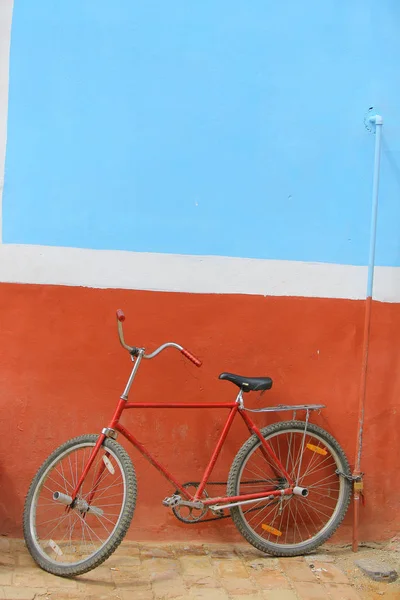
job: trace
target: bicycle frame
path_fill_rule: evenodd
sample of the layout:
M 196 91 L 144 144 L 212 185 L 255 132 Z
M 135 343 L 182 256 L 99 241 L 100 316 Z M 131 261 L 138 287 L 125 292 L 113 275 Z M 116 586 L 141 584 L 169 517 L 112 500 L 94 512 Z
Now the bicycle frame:
M 124 436 L 182 495 L 188 502 L 200 502 L 204 506 L 210 506 L 228 503 L 224 508 L 236 505 L 255 501 L 259 499 L 270 499 L 287 495 L 304 495 L 305 490 L 297 486 L 262 434 L 260 430 L 252 420 L 245 412 L 242 388 L 238 394 L 234 403 L 128 403 L 129 392 L 142 359 L 152 359 L 165 349 L 171 347 L 178 349 L 183 355 L 197 366 L 201 366 L 201 361 L 181 346 L 175 343 L 169 342 L 160 346 L 153 353 L 146 355 L 145 349 L 127 345 L 124 339 L 122 322 L 126 319 L 122 310 L 117 310 L 118 333 L 121 345 L 130 353 L 134 365 L 123 393 L 108 427 L 103 428 L 71 497 L 73 503 L 85 478 L 89 471 L 104 440 L 108 437 L 116 439 L 118 433 Z M 133 408 L 140 409 L 195 409 L 210 408 L 214 409 L 225 408 L 230 410 L 225 424 L 200 483 L 194 495 L 190 494 L 186 488 L 160 463 L 149 452 L 130 431 L 119 422 L 121 416 L 124 410 Z M 267 490 L 263 492 L 233 496 L 221 496 L 213 498 L 201 498 L 220 453 L 237 412 L 241 416 L 251 435 L 255 435 L 259 438 L 261 445 L 261 451 L 270 462 L 271 467 L 277 477 L 283 477 L 287 483 L 287 488 L 276 490 Z M 90 505 L 93 499 L 105 468 L 103 461 L 95 477 L 93 489 L 87 500 Z M 308 411 L 322 408 L 322 405 L 305 405 L 294 407 L 276 407 L 281 410 L 294 409 L 307 409 L 307 422 L 308 420 Z M 277 410 L 266 408 L 259 411 Z

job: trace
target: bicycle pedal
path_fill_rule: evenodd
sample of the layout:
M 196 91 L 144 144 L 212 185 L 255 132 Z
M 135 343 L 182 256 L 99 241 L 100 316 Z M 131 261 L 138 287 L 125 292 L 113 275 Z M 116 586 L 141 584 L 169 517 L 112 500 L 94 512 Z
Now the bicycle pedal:
M 211 511 L 216 517 L 220 517 L 224 516 L 224 511 L 221 509 L 211 509 Z
M 180 505 L 181 497 L 178 495 L 174 494 L 174 495 L 165 498 L 162 502 L 163 506 L 168 507 L 173 507 L 178 505 L 179 503 Z

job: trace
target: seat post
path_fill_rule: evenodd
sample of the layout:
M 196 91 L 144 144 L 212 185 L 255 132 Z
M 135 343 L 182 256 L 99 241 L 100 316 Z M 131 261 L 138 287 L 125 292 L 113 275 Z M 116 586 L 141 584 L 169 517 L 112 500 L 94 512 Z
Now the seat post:
M 236 398 L 236 402 L 239 406 L 239 409 L 244 409 L 244 406 L 243 393 L 241 388 Z

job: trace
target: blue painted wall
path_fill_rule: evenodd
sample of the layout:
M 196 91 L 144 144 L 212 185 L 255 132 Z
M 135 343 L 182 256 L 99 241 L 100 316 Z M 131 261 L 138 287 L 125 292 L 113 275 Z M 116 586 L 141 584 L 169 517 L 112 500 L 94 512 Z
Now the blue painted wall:
M 377 256 L 379 264 L 400 265 L 400 3 L 396 0 L 289 0 L 280 3 L 273 0 L 205 0 L 196 3 L 185 0 L 71 0 L 64 2 L 19 0 L 14 7 L 11 48 L 8 135 L 3 213 L 3 242 L 195 254 L 209 254 L 362 264 L 367 263 L 374 138 L 364 129 L 363 118 L 370 105 L 376 107 L 385 118 Z

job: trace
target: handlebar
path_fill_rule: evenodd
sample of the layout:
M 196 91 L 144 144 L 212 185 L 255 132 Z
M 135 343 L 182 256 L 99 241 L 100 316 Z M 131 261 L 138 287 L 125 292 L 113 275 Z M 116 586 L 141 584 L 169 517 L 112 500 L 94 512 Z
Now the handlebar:
M 125 321 L 125 315 L 122 309 L 118 309 L 116 312 L 117 317 L 118 321 L 122 322 Z
M 202 366 L 202 362 L 196 357 L 187 350 L 183 348 L 182 347 L 181 352 L 182 354 L 194 364 L 198 367 Z
M 121 308 L 116 311 L 119 338 L 121 345 L 133 355 L 137 355 L 136 352 L 141 352 L 144 359 L 149 359 L 153 358 L 165 349 L 169 347 L 173 347 L 177 349 L 189 360 L 198 367 L 202 366 L 202 361 L 195 356 L 190 352 L 178 344 L 171 342 L 166 343 L 162 345 L 158 348 L 152 353 L 147 355 L 144 353 L 144 349 L 139 349 L 133 346 L 130 346 L 125 343 L 123 331 L 123 323 L 125 320 L 125 315 Z

